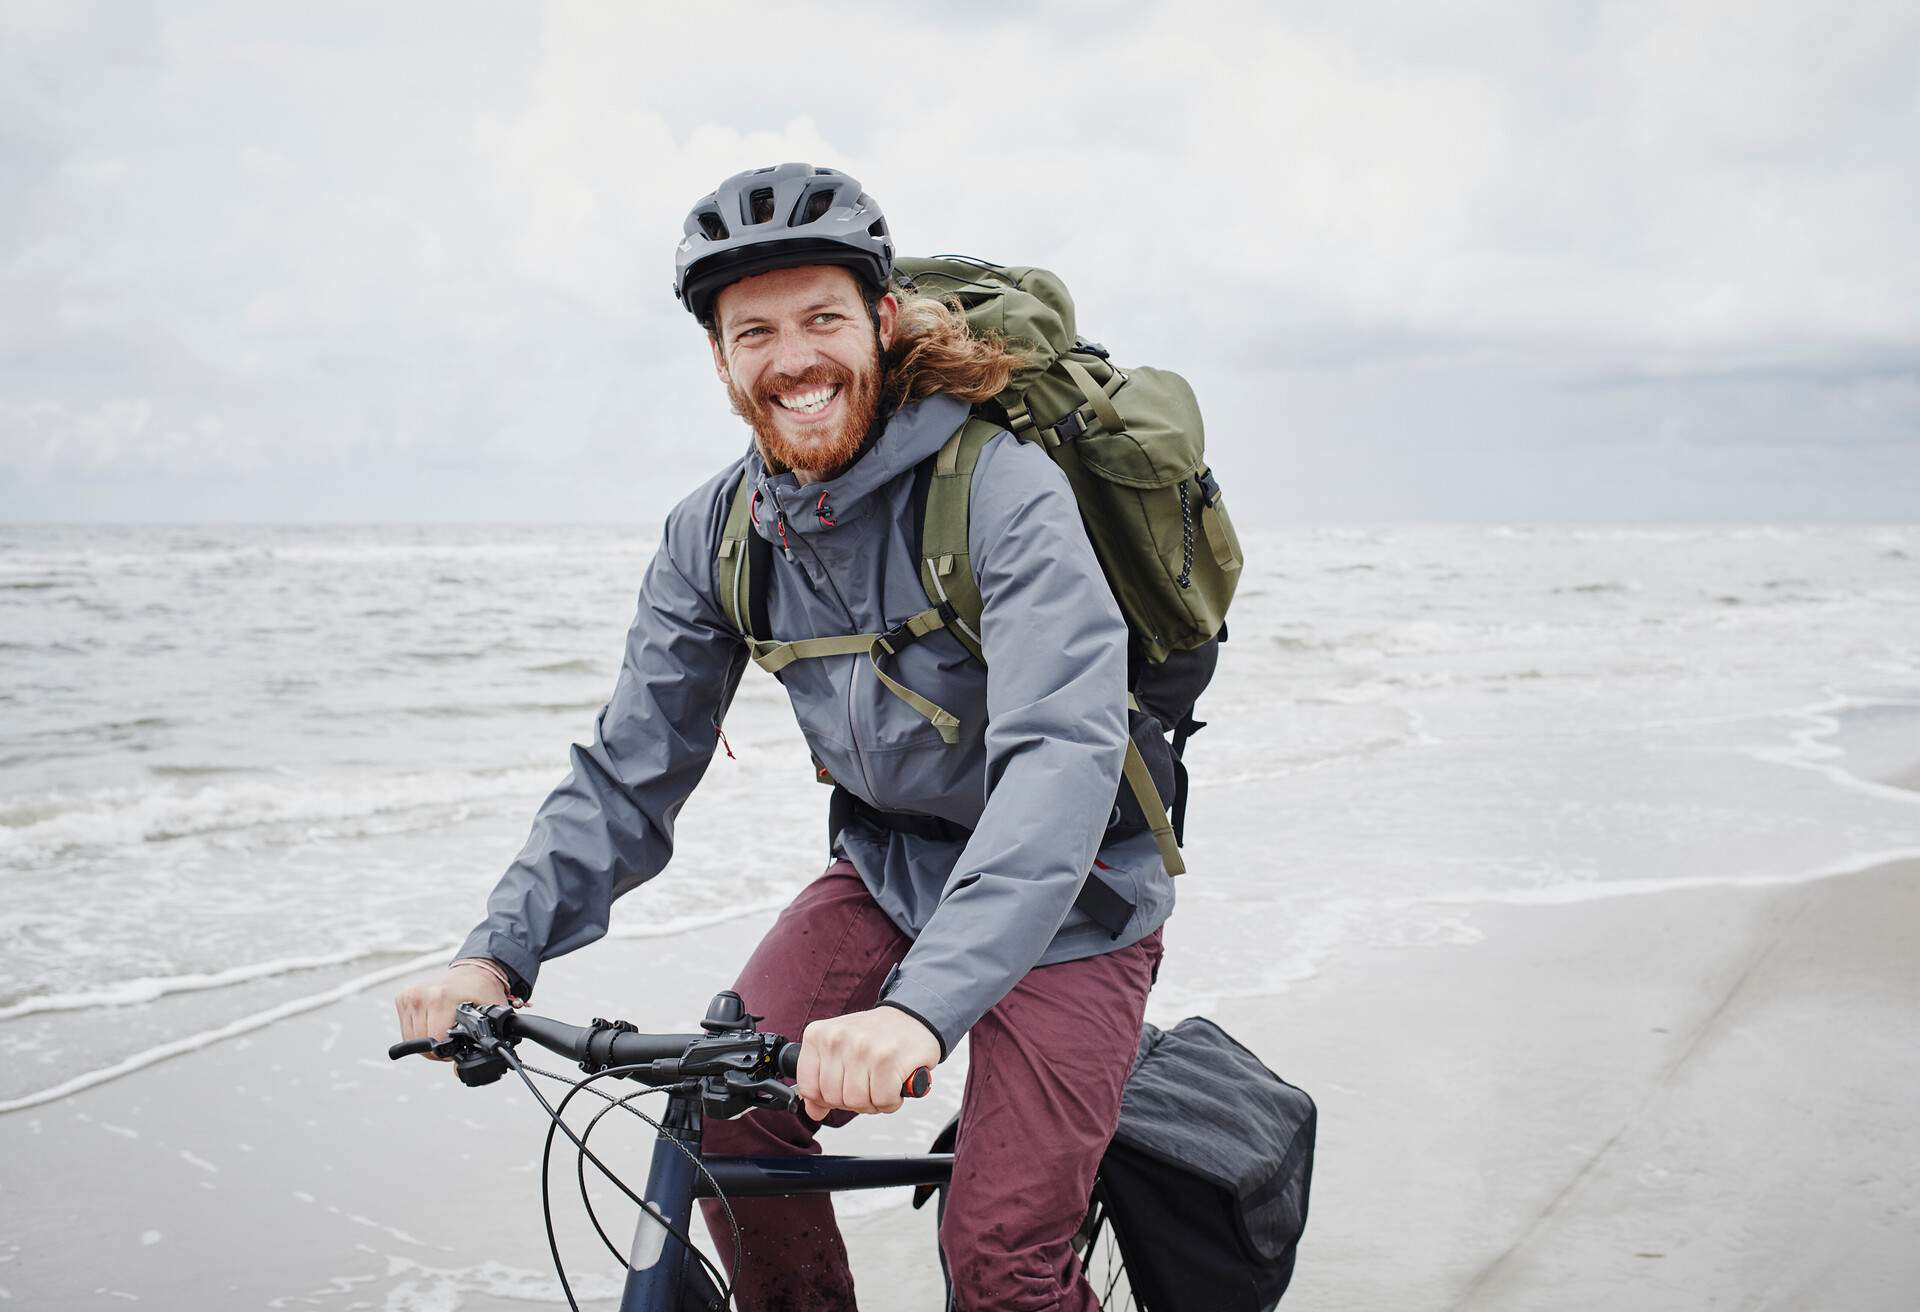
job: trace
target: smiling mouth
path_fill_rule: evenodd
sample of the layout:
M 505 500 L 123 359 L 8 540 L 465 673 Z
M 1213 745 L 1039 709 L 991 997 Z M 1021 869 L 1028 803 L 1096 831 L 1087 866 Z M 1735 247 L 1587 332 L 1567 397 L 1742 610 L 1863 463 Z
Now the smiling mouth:
M 781 408 L 795 415 L 808 416 L 818 414 L 831 404 L 842 389 L 837 385 L 818 387 L 784 396 L 777 395 L 773 398 Z

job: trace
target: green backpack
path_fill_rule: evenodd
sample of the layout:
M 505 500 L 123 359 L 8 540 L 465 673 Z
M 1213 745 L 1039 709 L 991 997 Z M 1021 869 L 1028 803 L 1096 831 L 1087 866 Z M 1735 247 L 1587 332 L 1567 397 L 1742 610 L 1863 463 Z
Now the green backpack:
M 958 303 L 976 335 L 996 334 L 1029 354 L 1029 362 L 915 472 L 922 580 L 930 605 L 888 633 L 774 641 L 766 621 L 767 548 L 751 528 L 752 490 L 743 478 L 734 493 L 717 555 L 723 611 L 744 637 L 755 662 L 774 674 L 796 659 L 866 653 L 882 683 L 927 718 L 950 744 L 959 738 L 956 717 L 889 676 L 880 659 L 942 627 L 983 662 L 979 633 L 983 602 L 970 564 L 968 522 L 973 470 L 984 444 L 1002 429 L 1042 446 L 1069 479 L 1094 549 L 1130 630 L 1130 740 L 1121 810 L 1152 831 L 1169 874 L 1185 871 L 1179 848 L 1187 780 L 1180 759 L 1187 738 L 1203 725 L 1190 717 L 1194 702 L 1211 675 L 1243 558 L 1217 482 L 1205 463 L 1202 419 L 1191 387 L 1175 373 L 1150 368 L 1118 369 L 1104 348 L 1077 335 L 1072 297 L 1052 272 L 951 257 L 898 260 L 895 273 L 911 288 Z

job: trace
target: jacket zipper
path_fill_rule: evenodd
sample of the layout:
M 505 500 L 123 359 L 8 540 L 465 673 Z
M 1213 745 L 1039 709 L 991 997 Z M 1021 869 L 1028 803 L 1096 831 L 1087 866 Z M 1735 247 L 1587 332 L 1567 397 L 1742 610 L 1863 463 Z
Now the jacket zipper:
M 860 678 L 861 663 L 857 658 L 850 675 L 846 697 L 846 710 L 849 732 L 849 744 L 860 774 L 866 797 L 876 796 L 855 721 L 855 691 Z M 804 545 L 843 614 L 849 633 L 859 631 L 860 627 L 819 554 L 809 543 Z M 782 546 L 809 588 L 818 596 L 820 592 L 803 564 L 795 559 L 787 541 L 784 529 L 786 520 L 784 510 L 779 508 L 778 493 L 773 498 L 777 511 L 776 527 L 779 531 Z

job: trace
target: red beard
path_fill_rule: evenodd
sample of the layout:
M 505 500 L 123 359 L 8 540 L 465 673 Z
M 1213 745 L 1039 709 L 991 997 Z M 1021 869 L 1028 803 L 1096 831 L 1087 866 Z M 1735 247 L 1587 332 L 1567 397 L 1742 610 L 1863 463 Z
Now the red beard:
M 733 409 L 751 425 L 761 455 L 773 471 L 792 470 L 822 480 L 839 472 L 854 459 L 874 420 L 880 399 L 880 375 L 878 363 L 856 375 L 836 364 L 818 363 L 797 376 L 775 375 L 765 380 L 751 397 L 730 381 L 728 387 Z M 839 421 L 796 431 L 781 428 L 778 394 L 804 391 L 821 386 L 838 387 Z

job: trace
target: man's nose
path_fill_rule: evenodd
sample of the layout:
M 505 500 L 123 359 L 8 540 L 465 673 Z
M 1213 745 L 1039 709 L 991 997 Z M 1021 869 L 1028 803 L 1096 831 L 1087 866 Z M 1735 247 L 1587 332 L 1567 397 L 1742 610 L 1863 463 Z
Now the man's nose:
M 775 352 L 771 364 L 775 373 L 796 378 L 819 361 L 820 357 L 816 345 L 807 338 L 805 334 L 790 331 L 781 333 L 775 345 Z

